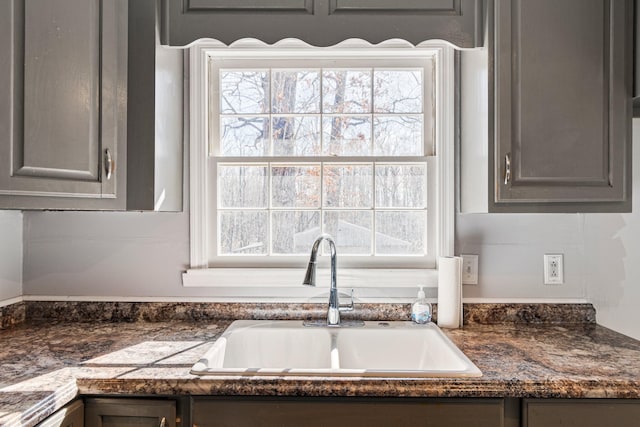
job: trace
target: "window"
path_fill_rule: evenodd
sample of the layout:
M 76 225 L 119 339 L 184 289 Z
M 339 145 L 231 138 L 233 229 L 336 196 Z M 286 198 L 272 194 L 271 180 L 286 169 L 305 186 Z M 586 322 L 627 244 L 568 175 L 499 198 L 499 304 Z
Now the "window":
M 314 239 L 323 232 L 334 236 L 340 261 L 339 275 L 346 272 L 347 286 L 384 289 L 382 279 L 413 288 L 426 282 L 436 266 L 436 257 L 449 251 L 452 218 L 444 218 L 442 205 L 452 203 L 451 190 L 438 172 L 444 159 L 453 164 L 441 151 L 452 152 L 451 131 L 444 128 L 454 119 L 445 107 L 453 104 L 444 97 L 446 63 L 453 63 L 450 50 L 443 46 L 419 48 L 337 48 L 263 47 L 254 50 L 199 46 L 191 50 L 191 181 L 192 269 L 184 277 L 185 285 L 213 285 L 218 287 L 263 288 L 298 286 Z

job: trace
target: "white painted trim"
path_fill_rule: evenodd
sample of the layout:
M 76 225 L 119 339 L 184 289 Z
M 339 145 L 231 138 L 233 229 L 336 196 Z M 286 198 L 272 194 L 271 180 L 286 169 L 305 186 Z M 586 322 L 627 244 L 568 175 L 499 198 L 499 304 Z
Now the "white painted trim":
M 238 295 L 237 286 L 224 288 L 218 288 L 215 297 L 144 297 L 90 296 L 33 296 L 25 297 L 25 301 L 60 302 L 115 302 L 138 303 L 271 303 L 294 304 L 315 303 L 326 304 L 328 300 L 328 288 L 311 288 L 299 287 L 296 293 L 290 288 L 274 288 L 265 293 L 263 288 L 258 296 L 246 296 Z M 354 300 L 357 308 L 357 303 L 412 303 L 416 297 L 417 290 L 413 288 L 402 288 L 396 289 L 395 294 L 390 296 L 389 292 L 383 292 L 379 289 L 374 288 L 365 296 L 361 296 L 359 290 L 354 290 Z M 342 302 L 346 303 L 349 294 L 341 291 Z M 435 303 L 436 298 L 427 298 L 430 302 Z
M 145 296 L 133 297 L 111 296 L 69 296 L 47 295 L 24 295 L 26 296 L 11 299 L 0 302 L 0 304 L 10 301 L 20 302 L 24 301 L 45 302 L 127 302 L 131 303 L 135 302 L 144 303 L 156 302 L 157 303 L 201 303 L 232 302 L 238 299 L 228 299 L 216 297 L 155 297 Z M 588 300 L 580 298 L 468 298 L 464 298 L 463 303 L 484 304 L 590 304 Z M 274 302 L 265 298 L 261 298 L 255 302 Z M 323 302 L 327 295 L 323 295 L 321 300 L 318 296 L 318 302 Z M 392 300 L 387 303 L 397 303 L 402 301 Z M 322 292 L 326 294 L 326 290 L 322 288 L 317 288 Z M 243 302 L 249 302 L 250 298 L 246 298 Z M 361 299 L 358 299 L 359 302 L 367 302 Z
M 23 295 L 18 297 L 16 297 L 7 299 L 0 301 L 0 308 L 3 307 L 19 303 L 24 301 Z
M 236 287 L 240 289 L 245 288 L 298 288 L 302 286 L 302 280 L 304 276 L 304 270 L 299 268 L 214 268 L 210 269 L 193 269 L 183 273 L 183 286 L 188 287 Z M 355 269 L 343 268 L 338 271 L 338 279 L 339 288 L 384 288 L 382 289 L 409 287 L 414 289 L 419 285 L 435 288 L 437 287 L 437 271 L 430 269 Z M 325 268 L 317 268 L 317 282 L 320 287 L 325 287 L 329 282 L 329 270 Z M 238 277 L 243 277 L 243 284 L 238 284 Z
M 94 199 L 98 198 L 102 198 L 102 194 L 84 193 L 78 193 L 56 192 L 33 191 L 15 190 L 0 190 L 0 195 L 19 196 L 49 197 L 57 197 L 80 198 L 90 198 Z
M 301 284 L 304 273 L 303 269 L 289 268 L 216 268 L 187 270 L 183 275 L 183 287 L 209 287 L 216 300 L 229 301 L 255 301 L 274 300 L 286 302 L 307 302 L 313 298 L 320 298 L 320 302 L 326 300 L 330 281 L 328 268 L 317 268 L 317 287 L 308 287 Z M 337 281 L 339 290 L 348 294 L 352 288 L 357 302 L 411 302 L 416 298 L 418 285 L 424 286 L 430 296 L 435 297 L 437 286 L 437 271 L 430 269 L 349 269 L 339 269 Z M 241 277 L 242 283 L 238 282 Z
M 210 302 L 214 302 L 215 298 L 205 297 L 180 297 L 176 296 L 170 297 L 138 296 L 77 296 L 55 295 L 27 295 L 23 296 L 23 301 L 40 302 L 125 302 L 132 303 L 136 302 L 143 303 L 172 303 L 191 302 L 195 303 Z
M 215 299 L 208 297 L 165 297 L 143 296 L 79 296 L 57 295 L 27 295 L 23 296 L 23 301 L 38 302 L 125 302 L 132 303 L 136 302 L 143 303 L 168 303 L 191 302 L 195 303 L 206 302 L 211 302 Z
M 436 67 L 436 102 L 438 114 L 436 120 L 436 156 L 438 164 L 436 192 L 437 192 L 437 217 L 436 222 L 437 226 L 437 256 L 454 256 L 454 245 L 455 195 L 455 155 L 454 151 L 455 141 L 455 106 L 454 52 L 451 48 L 439 47 L 439 53 L 436 57 L 436 61 L 442 61 L 442 65 Z
M 582 298 L 463 298 L 463 303 L 474 304 L 586 304 L 591 303 L 587 300 Z
M 216 39 L 210 38 L 201 38 L 190 43 L 184 46 L 166 46 L 167 48 L 176 49 L 187 49 L 195 47 L 199 45 L 207 45 L 218 48 L 231 48 L 242 49 L 271 47 L 293 49 L 320 49 L 317 47 L 309 44 L 299 39 L 293 38 L 282 39 L 270 45 L 258 39 L 252 38 L 245 38 L 234 41 L 228 45 Z M 440 39 L 434 39 L 426 40 L 415 45 L 408 41 L 401 39 L 389 39 L 376 44 L 373 44 L 366 40 L 355 38 L 351 38 L 329 47 L 329 49 L 340 49 L 340 50 L 373 48 L 377 49 L 384 48 L 402 48 L 406 49 L 430 47 L 434 45 L 440 46 L 445 45 L 453 49 L 462 51 L 471 50 L 477 50 L 482 48 L 462 48 L 446 40 Z
M 190 264 L 192 268 L 206 268 L 208 264 L 206 237 L 208 232 L 206 217 L 207 190 L 207 175 L 208 153 L 208 138 L 207 134 L 208 114 L 194 114 L 195 111 L 207 111 L 208 90 L 206 85 L 198 84 L 206 79 L 207 69 L 207 64 L 204 46 L 194 46 L 190 52 L 190 168 L 190 184 L 189 188 L 190 206 Z

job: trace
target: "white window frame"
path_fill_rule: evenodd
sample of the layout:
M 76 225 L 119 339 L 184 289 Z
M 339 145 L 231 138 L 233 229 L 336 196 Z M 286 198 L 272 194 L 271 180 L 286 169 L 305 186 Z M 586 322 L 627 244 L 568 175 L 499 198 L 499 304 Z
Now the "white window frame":
M 190 267 L 183 275 L 183 286 L 188 287 L 208 287 L 207 295 L 221 301 L 308 301 L 313 297 L 325 295 L 329 284 L 325 258 L 318 271 L 318 289 L 300 285 L 306 263 L 297 268 L 257 268 L 249 266 L 210 267 L 207 238 L 209 234 L 208 219 L 209 174 L 208 107 L 209 97 L 208 90 L 209 58 L 218 56 L 242 58 L 272 57 L 276 48 L 278 57 L 298 57 L 302 55 L 335 56 L 377 56 L 382 49 L 386 56 L 419 58 L 427 53 L 435 57 L 436 104 L 435 119 L 435 156 L 428 157 L 427 171 L 430 182 L 428 196 L 429 215 L 435 215 L 435 230 L 430 230 L 431 249 L 435 251 L 435 258 L 453 255 L 454 219 L 454 54 L 452 46 L 442 42 L 426 42 L 416 47 L 402 41 L 393 41 L 374 46 L 362 41 L 349 41 L 332 48 L 312 48 L 299 41 L 286 40 L 270 46 L 257 41 L 244 42 L 230 48 L 217 41 L 194 45 L 190 50 Z M 358 301 L 406 301 L 416 297 L 416 286 L 437 287 L 437 270 L 432 268 L 402 268 L 402 260 L 396 268 L 338 268 L 338 288 L 344 290 L 352 287 Z

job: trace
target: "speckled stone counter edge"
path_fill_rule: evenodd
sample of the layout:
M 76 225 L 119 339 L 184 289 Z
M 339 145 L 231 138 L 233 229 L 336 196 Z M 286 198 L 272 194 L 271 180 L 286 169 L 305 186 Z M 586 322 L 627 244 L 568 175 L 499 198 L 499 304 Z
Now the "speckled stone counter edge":
M 294 319 L 313 319 L 326 317 L 326 304 L 274 303 L 209 303 L 187 302 L 166 303 L 154 302 L 74 302 L 28 301 L 1 308 L 0 313 L 1 326 L 5 328 L 26 321 L 48 321 L 93 322 L 98 321 L 113 322 L 205 321 L 247 319 L 283 320 Z M 464 324 L 565 324 L 596 323 L 596 313 L 592 304 L 517 304 L 473 303 L 464 305 Z M 356 318 L 364 320 L 410 320 L 410 304 L 356 304 L 356 308 L 353 312 L 344 314 L 343 318 Z M 437 321 L 437 304 L 434 304 L 434 317 Z M 2 310 L 13 314 L 7 314 L 6 321 Z
M 26 318 L 26 305 L 23 301 L 6 306 L 0 307 L 0 330 L 7 329 L 14 327 L 25 322 Z

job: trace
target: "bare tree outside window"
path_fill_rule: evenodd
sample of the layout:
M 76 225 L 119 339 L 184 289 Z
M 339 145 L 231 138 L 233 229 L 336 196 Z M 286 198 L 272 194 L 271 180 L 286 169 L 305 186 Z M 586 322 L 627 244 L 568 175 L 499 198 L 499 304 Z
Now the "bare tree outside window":
M 333 235 L 342 254 L 367 255 L 424 255 L 426 250 L 427 196 L 427 171 L 424 146 L 433 139 L 430 113 L 432 100 L 425 88 L 432 84 L 423 68 L 386 68 L 366 67 L 332 68 L 268 68 L 219 70 L 219 109 L 211 119 L 218 121 L 217 133 L 208 135 L 218 143 L 221 160 L 217 168 L 217 205 L 218 255 L 282 255 L 305 254 L 318 233 L 327 232 Z M 240 157 L 246 160 L 226 162 L 225 157 Z

